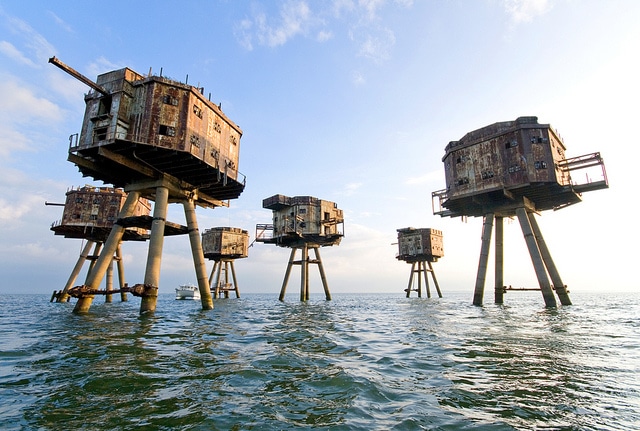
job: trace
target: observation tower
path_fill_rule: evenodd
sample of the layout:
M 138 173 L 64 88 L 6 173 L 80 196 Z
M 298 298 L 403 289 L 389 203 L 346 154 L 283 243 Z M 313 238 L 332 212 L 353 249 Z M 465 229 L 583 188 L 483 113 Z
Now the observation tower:
M 234 264 L 235 259 L 248 257 L 249 235 L 247 231 L 239 228 L 229 227 L 215 227 L 205 231 L 202 235 L 202 245 L 205 258 L 214 260 L 214 265 L 209 278 L 209 283 L 214 299 L 224 294 L 225 298 L 229 298 L 229 292 L 234 291 L 236 295 L 236 299 L 240 297 Z M 232 278 L 230 283 L 229 274 L 230 270 Z
M 407 227 L 409 228 L 398 229 L 398 253 L 396 258 L 411 264 L 411 270 L 407 289 L 405 289 L 407 298 L 409 298 L 412 291 L 416 291 L 418 297 L 422 297 L 422 277 L 424 280 L 427 296 L 429 299 L 431 295 L 427 273 L 431 274 L 438 296 L 442 298 L 442 295 L 433 269 L 432 262 L 436 262 L 439 258 L 444 256 L 442 231 L 436 229 Z M 417 288 L 414 288 L 414 276 L 417 272 Z
M 495 123 L 468 133 L 458 141 L 450 142 L 446 147 L 443 159 L 445 171 L 446 189 L 432 192 L 433 213 L 445 217 L 483 217 L 482 241 L 473 301 L 475 305 L 482 305 L 491 237 L 495 223 L 495 303 L 503 303 L 503 294 L 507 290 L 503 278 L 503 218 L 517 216 L 521 227 L 539 284 L 539 288 L 526 290 L 541 290 L 546 306 L 556 307 L 555 291 L 562 305 L 571 305 L 566 288 L 557 270 L 535 219 L 535 213 L 547 210 L 557 210 L 581 202 L 583 192 L 609 188 L 603 160 L 599 152 L 567 159 L 565 145 L 555 130 L 548 124 L 539 124 L 537 117 L 529 116 L 510 121 Z M 584 173 L 578 177 L 577 171 Z
M 133 293 L 142 298 L 140 312 L 152 312 L 156 309 L 164 236 L 170 231 L 189 235 L 193 258 L 203 309 L 213 308 L 195 210 L 196 206 L 211 208 L 228 205 L 229 200 L 238 198 L 245 186 L 245 180 L 238 170 L 241 129 L 222 112 L 220 107 L 204 96 L 204 88 L 196 87 L 157 75 L 142 75 L 128 68 L 119 69 L 99 75 L 95 83 L 52 56 L 48 61 L 89 86 L 91 90 L 85 96 L 86 108 L 81 132 L 70 137 L 68 160 L 77 166 L 82 175 L 124 189 L 128 196 L 85 284 L 76 290 L 80 297 L 73 312 L 84 313 L 88 311 L 97 289 L 127 228 L 136 227 L 150 230 L 147 261 L 144 282 L 137 285 Z M 179 203 L 183 205 L 187 224 L 174 229 L 166 219 L 168 203 Z M 154 202 L 153 215 L 150 219 L 133 216 L 140 197 Z
M 293 249 L 290 255 L 279 298 L 281 302 L 284 298 L 287 284 L 293 265 L 301 265 L 301 280 L 300 301 L 309 300 L 309 264 L 317 264 L 324 289 L 326 300 L 332 300 L 319 251 L 320 247 L 339 245 L 343 236 L 343 211 L 337 208 L 335 203 L 308 196 L 301 196 L 289 197 L 282 195 L 275 195 L 263 200 L 263 208 L 273 210 L 273 224 L 257 224 L 256 229 L 256 241 Z M 315 259 L 309 259 L 308 249 L 314 250 Z M 301 260 L 294 260 L 297 250 L 301 250 Z
M 58 302 L 68 302 L 70 296 L 74 296 L 73 284 L 81 271 L 86 260 L 90 262 L 88 273 L 99 256 L 101 249 L 109 234 L 126 199 L 126 194 L 123 190 L 110 187 L 98 187 L 86 185 L 79 188 L 72 188 L 66 192 L 66 199 L 64 204 L 44 203 L 48 205 L 64 206 L 62 219 L 52 224 L 51 229 L 55 234 L 74 239 L 82 239 L 86 241 L 74 268 L 64 288 L 60 291 L 54 291 L 51 300 Z M 106 271 L 106 302 L 112 302 L 112 293 L 121 293 L 121 301 L 127 301 L 127 292 L 124 274 L 124 267 L 121 256 L 121 244 L 119 244 Z M 132 227 L 125 229 L 121 241 L 144 241 L 148 239 L 148 230 L 141 228 Z M 134 210 L 134 217 L 149 217 L 151 204 L 147 199 L 139 198 Z M 117 291 L 113 291 L 113 262 L 117 263 L 120 287 Z M 90 255 L 92 246 L 94 252 Z

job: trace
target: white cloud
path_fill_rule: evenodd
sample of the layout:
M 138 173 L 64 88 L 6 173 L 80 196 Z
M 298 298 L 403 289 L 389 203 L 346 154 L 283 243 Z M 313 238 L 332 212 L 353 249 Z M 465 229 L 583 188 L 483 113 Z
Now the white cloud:
M 373 20 L 377 18 L 377 12 L 380 7 L 385 4 L 385 0 L 359 0 L 358 5 L 365 13 L 365 17 L 370 20 Z
M 340 35 L 338 28 L 347 28 L 347 35 L 356 47 L 357 55 L 378 63 L 388 60 L 396 43 L 395 33 L 391 29 L 381 25 L 381 9 L 388 4 L 388 0 L 336 0 L 327 8 L 320 2 L 317 10 L 313 11 L 305 0 L 290 1 L 283 3 L 278 12 L 280 17 L 274 18 L 262 8 L 254 10 L 250 18 L 246 18 L 236 23 L 234 32 L 239 44 L 248 50 L 253 50 L 255 45 L 274 47 L 282 46 L 297 36 L 309 35 L 314 30 L 315 40 L 321 43 Z M 406 8 L 412 6 L 413 0 L 397 0 L 393 3 Z M 332 30 L 333 25 L 337 28 Z
M 504 0 L 504 6 L 506 11 L 510 16 L 513 22 L 516 24 L 523 22 L 530 22 L 536 17 L 544 14 L 550 10 L 551 8 L 550 0 Z
M 333 33 L 330 31 L 323 30 L 319 32 L 318 33 L 316 38 L 318 42 L 325 42 L 333 38 Z
M 7 22 L 11 31 L 20 38 L 25 47 L 24 51 L 30 51 L 36 58 L 34 65 L 40 64 L 44 65 L 49 57 L 55 53 L 54 47 L 41 35 L 25 22 L 24 21 L 14 17 L 8 17 Z
M 358 71 L 353 71 L 352 74 L 352 82 L 357 86 L 363 85 L 366 83 L 366 79 L 362 73 Z
M 13 152 L 18 151 L 24 151 L 29 149 L 29 140 L 24 134 L 10 128 L 7 128 L 0 137 L 0 158 L 8 158 Z
M 0 82 L 0 94 L 4 95 L 0 100 L 0 119 L 0 123 L 4 123 L 8 121 L 12 123 L 30 123 L 36 120 L 48 122 L 56 122 L 62 119 L 61 110 L 57 105 L 46 99 L 35 95 L 31 88 L 26 87 L 15 78 L 10 76 L 5 76 Z M 15 114 L 20 112 L 20 116 Z
M 49 11 L 49 13 L 54 20 L 56 24 L 66 31 L 70 33 L 73 33 L 73 28 L 67 23 L 52 11 Z
M 0 52 L 2 53 L 11 59 L 25 65 L 32 67 L 37 67 L 37 65 L 30 59 L 23 55 L 23 53 L 17 49 L 14 45 L 9 42 L 5 41 L 0 41 Z
M 350 196 L 354 194 L 358 189 L 360 189 L 363 184 L 359 182 L 357 183 L 350 183 L 345 185 L 342 194 L 345 196 Z
M 409 177 L 405 181 L 405 185 L 421 185 L 434 182 L 442 182 L 442 171 L 432 171 L 420 176 Z
M 305 1 L 288 1 L 282 5 L 279 11 L 279 18 L 274 23 L 264 11 L 254 11 L 253 17 L 244 19 L 238 23 L 235 30 L 236 36 L 240 44 L 248 50 L 252 50 L 254 39 L 259 45 L 271 47 L 275 47 L 283 45 L 296 36 L 302 34 L 306 34 L 313 21 L 311 11 L 309 7 Z
M 124 66 L 114 63 L 102 56 L 100 56 L 92 62 L 87 66 L 89 77 L 96 76 L 103 73 L 110 71 L 119 69 L 124 67 Z
M 361 31 L 355 31 L 351 32 L 351 38 L 359 47 L 358 55 L 374 61 L 376 63 L 382 63 L 390 58 L 392 49 L 395 44 L 395 35 L 393 31 L 383 28 Z

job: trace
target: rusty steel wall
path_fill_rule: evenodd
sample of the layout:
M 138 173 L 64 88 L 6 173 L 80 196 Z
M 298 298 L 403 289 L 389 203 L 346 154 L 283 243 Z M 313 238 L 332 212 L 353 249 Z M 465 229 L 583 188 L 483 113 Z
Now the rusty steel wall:
M 273 210 L 273 236 L 269 241 L 278 243 L 281 238 L 298 237 L 304 242 L 305 237 L 310 242 L 328 242 L 334 244 L 338 244 L 343 233 L 339 227 L 344 221 L 343 211 L 333 202 L 323 200 L 310 196 L 301 196 L 289 197 L 282 195 L 275 195 L 263 200 L 263 207 Z
M 194 87 L 164 78 L 155 76 L 145 78 L 127 68 L 98 75 L 97 83 L 112 94 L 105 96 L 93 90 L 85 96 L 86 110 L 78 144 L 80 149 L 103 146 L 119 141 L 151 145 L 166 149 L 189 153 L 208 165 L 218 169 L 234 180 L 238 179 L 239 148 L 242 131 L 238 126 L 226 117 L 218 107 L 207 99 Z
M 443 158 L 448 195 L 450 199 L 502 189 L 508 190 L 529 185 L 533 183 L 552 183 L 567 184 L 567 178 L 563 178 L 556 162 L 563 159 L 565 148 L 560 139 L 548 125 L 541 125 L 530 120 L 519 123 L 517 119 L 515 122 L 501 122 L 469 133 L 459 141 L 451 142 L 446 149 L 446 154 Z
M 111 228 L 117 219 L 120 210 L 124 204 L 126 198 L 126 194 L 123 190 L 106 187 L 92 187 L 86 186 L 79 189 L 72 189 L 66 193 L 66 200 L 60 225 L 65 226 L 83 226 Z M 145 199 L 139 199 L 134 216 L 150 215 L 150 203 Z
M 127 68 L 102 74 L 98 78 L 99 85 L 111 93 L 110 96 L 105 96 L 94 90 L 90 91 L 85 97 L 86 108 L 82 127 L 78 144 L 80 148 L 90 148 L 98 145 L 102 142 L 111 142 L 117 139 L 124 139 L 130 127 L 129 112 L 134 91 L 131 82 L 142 79 L 142 76 Z
M 239 228 L 225 227 L 219 228 L 212 228 L 205 231 L 202 235 L 202 244 L 204 256 L 210 258 L 223 257 L 238 258 L 243 258 L 248 257 L 249 235 L 247 231 Z
M 398 229 L 398 257 L 400 258 L 424 256 L 429 257 L 433 260 L 444 256 L 443 239 L 442 231 L 436 229 L 426 228 L 417 229 L 415 228 Z

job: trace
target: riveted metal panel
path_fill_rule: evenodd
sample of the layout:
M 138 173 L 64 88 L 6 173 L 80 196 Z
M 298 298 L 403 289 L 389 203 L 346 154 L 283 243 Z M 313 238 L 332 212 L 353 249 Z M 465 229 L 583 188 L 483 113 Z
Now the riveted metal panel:
M 96 83 L 85 97 L 86 109 L 80 137 L 69 144 L 69 160 L 75 163 L 83 174 L 120 188 L 141 181 L 155 180 L 164 175 L 172 176 L 190 189 L 197 189 L 197 202 L 219 205 L 225 200 L 237 198 L 244 188 L 244 177 L 239 171 L 239 148 L 242 130 L 223 113 L 220 107 L 203 96 L 204 89 L 198 88 L 159 76 L 144 77 L 127 68 L 99 75 Z
M 245 258 L 248 256 L 249 236 L 247 231 L 239 228 L 229 227 L 218 227 L 206 230 L 202 235 L 202 244 L 204 256 L 211 259 L 217 259 L 228 258 L 232 259 L 241 258 Z
M 125 202 L 126 194 L 123 190 L 107 187 L 85 186 L 77 189 L 73 188 L 67 192 L 62 218 L 59 222 L 54 223 L 52 229 L 57 234 L 68 237 L 104 240 L 117 220 L 121 209 Z M 151 209 L 150 202 L 146 199 L 140 198 L 135 208 L 133 216 L 149 216 Z M 146 229 L 140 228 L 127 228 L 127 235 L 142 237 L 146 235 Z
M 397 258 L 401 260 L 413 261 L 418 260 L 425 260 L 435 262 L 439 258 L 444 256 L 443 241 L 442 231 L 436 229 L 424 228 L 410 228 L 397 229 L 398 235 L 398 253 Z
M 310 196 L 301 196 L 289 197 L 282 195 L 275 195 L 263 200 L 263 208 L 273 209 L 273 235 L 260 242 L 270 242 L 285 246 L 290 246 L 294 244 L 310 243 L 322 245 L 338 245 L 343 235 L 341 228 L 344 222 L 343 211 L 333 202 L 323 200 Z

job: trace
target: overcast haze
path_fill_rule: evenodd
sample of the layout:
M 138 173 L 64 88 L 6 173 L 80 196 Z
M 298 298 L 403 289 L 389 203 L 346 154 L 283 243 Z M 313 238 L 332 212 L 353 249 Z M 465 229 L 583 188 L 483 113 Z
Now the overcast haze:
M 0 230 L 0 293 L 48 293 L 63 287 L 81 251 L 82 241 L 55 236 L 49 226 L 62 216 L 62 207 L 44 206 L 44 202 L 63 202 L 68 188 L 103 184 L 83 177 L 67 158 L 69 135 L 80 132 L 88 87 L 46 62 L 53 55 L 93 80 L 101 73 L 127 66 L 141 74 L 156 73 L 203 88 L 242 129 L 239 169 L 248 179 L 244 193 L 227 208 L 197 209 L 200 231 L 216 226 L 233 226 L 248 230 L 253 241 L 256 223 L 271 223 L 271 211 L 262 208 L 262 200 L 272 195 L 309 195 L 335 202 L 345 213 L 345 237 L 339 246 L 321 249 L 331 292 L 395 292 L 403 296 L 411 266 L 396 260 L 396 229 L 412 226 L 442 229 L 446 256 L 433 265 L 443 293 L 468 290 L 471 301 L 479 256 L 482 219 L 441 218 L 432 214 L 431 192 L 445 188 L 443 157 L 447 143 L 485 125 L 531 115 L 559 130 L 570 157 L 601 151 L 611 188 L 584 194 L 582 203 L 559 211 L 542 213 L 537 219 L 562 277 L 571 292 L 637 289 L 635 249 L 640 241 L 635 218 L 639 149 L 637 128 L 640 94 L 640 1 L 515 0 L 405 1 L 194 1 L 174 2 L 0 1 Z M 290 250 L 257 243 L 250 248 L 249 257 L 235 262 L 241 292 L 279 293 Z M 538 286 L 517 220 L 505 224 L 505 283 L 520 287 Z M 160 292 L 170 294 L 179 283 L 196 282 L 187 236 L 165 239 Z M 127 283 L 143 283 L 147 244 L 123 244 Z M 169 221 L 185 224 L 182 206 L 170 205 Z M 490 260 L 485 301 L 492 301 L 494 260 Z M 293 272 L 287 294 L 297 300 L 299 273 Z M 311 294 L 323 291 L 313 267 Z

